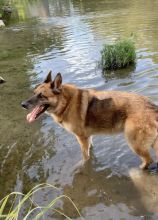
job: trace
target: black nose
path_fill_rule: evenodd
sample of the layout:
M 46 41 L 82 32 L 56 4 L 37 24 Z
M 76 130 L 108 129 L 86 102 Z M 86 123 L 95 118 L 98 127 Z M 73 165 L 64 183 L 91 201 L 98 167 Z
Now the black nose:
M 24 100 L 21 104 L 22 107 L 26 109 L 28 108 L 28 106 L 26 102 Z

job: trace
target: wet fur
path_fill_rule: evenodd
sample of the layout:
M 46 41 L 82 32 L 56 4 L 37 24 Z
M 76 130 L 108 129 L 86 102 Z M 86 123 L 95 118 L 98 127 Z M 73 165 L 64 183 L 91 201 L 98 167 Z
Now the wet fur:
M 80 145 L 84 161 L 88 160 L 90 156 L 89 154 L 91 135 L 98 134 L 112 134 L 122 132 L 124 132 L 126 140 L 133 151 L 141 157 L 142 161 L 141 169 L 147 168 L 152 163 L 152 159 L 148 153 L 148 149 L 151 145 L 155 150 L 158 158 L 158 106 L 154 104 L 146 97 L 137 94 L 118 91 L 98 91 L 90 89 L 80 89 L 71 84 L 56 83 L 56 89 L 58 89 L 58 94 L 53 92 L 55 81 L 51 82 L 49 79 L 35 89 L 35 94 L 39 94 L 42 93 L 44 97 L 46 97 L 47 101 L 50 105 L 47 112 L 52 116 L 55 121 L 67 130 L 75 135 Z

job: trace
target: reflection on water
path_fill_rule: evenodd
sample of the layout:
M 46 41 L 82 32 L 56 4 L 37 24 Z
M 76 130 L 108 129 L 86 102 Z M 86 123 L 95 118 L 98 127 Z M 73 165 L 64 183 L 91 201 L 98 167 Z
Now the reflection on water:
M 141 201 L 144 205 L 146 209 L 152 213 L 158 213 L 158 205 L 157 207 L 158 199 L 158 195 L 157 180 L 157 176 L 155 175 L 151 175 L 151 174 L 147 172 L 143 172 L 139 170 L 135 169 L 131 169 L 129 173 L 130 176 L 134 184 L 139 191 L 139 197 Z
M 104 78 L 105 78 L 107 84 L 108 82 L 108 81 L 116 78 L 120 79 L 124 79 L 128 78 L 131 79 L 132 77 L 132 75 L 135 70 L 135 65 L 132 65 L 124 69 L 119 70 L 121 69 L 119 69 L 115 71 L 105 71 L 102 73 Z M 124 85 L 128 84 L 128 82 L 124 84 L 122 82 L 122 85 Z
M 95 163 L 88 163 L 85 169 L 81 172 L 74 175 L 73 181 L 71 185 L 66 185 L 64 188 L 64 193 L 69 195 L 82 211 L 86 219 L 104 219 L 106 215 L 107 219 L 117 219 L 118 216 L 125 219 L 136 219 L 138 217 L 132 218 L 133 215 L 138 216 L 140 209 L 142 215 L 147 215 L 146 209 L 145 209 L 143 204 L 140 201 L 140 197 L 139 192 L 135 186 L 134 188 L 133 182 L 128 178 L 124 176 L 121 178 L 116 177 L 118 176 L 113 176 L 109 178 L 106 178 L 111 171 L 107 169 L 107 170 L 96 172 L 95 167 Z M 73 214 L 72 210 L 68 208 L 68 203 L 65 202 L 63 206 L 63 211 L 72 217 L 77 217 Z M 137 209 L 134 208 L 137 200 Z M 130 193 L 130 201 L 129 198 L 129 191 Z M 114 211 L 111 213 L 112 209 Z
M 14 190 L 28 191 L 34 185 L 41 182 L 48 182 L 60 186 L 65 194 L 69 195 L 76 204 L 86 219 L 112 219 L 157 219 L 157 202 L 158 196 L 156 190 L 157 175 L 130 170 L 134 167 L 138 167 L 140 160 L 131 151 L 124 140 L 123 135 L 94 137 L 93 143 L 94 145 L 92 159 L 79 174 L 74 171 L 75 164 L 81 159 L 80 149 L 74 137 L 63 129 L 58 127 L 49 117 L 45 116 L 32 125 L 28 125 L 25 120 L 26 112 L 20 108 L 20 102 L 30 96 L 33 86 L 42 81 L 48 71 L 52 69 L 53 73 L 62 72 L 64 81 L 74 83 L 81 87 L 92 87 L 98 89 L 111 89 L 131 91 L 135 91 L 151 97 L 156 102 L 158 102 L 158 64 L 157 53 L 158 49 L 157 38 L 158 32 L 157 1 L 147 2 L 136 0 L 132 1 L 84 0 L 41 0 L 37 1 L 21 0 L 13 0 L 9 2 L 14 6 L 13 22 L 0 32 L 0 75 L 6 79 L 7 83 L 0 86 L 0 134 L 1 138 L 0 145 L 0 198 Z M 135 67 L 115 72 L 107 72 L 103 76 L 98 66 L 102 45 L 113 41 L 121 37 L 129 37 L 133 33 L 135 37 L 137 52 L 137 63 Z M 64 200 L 60 209 L 73 218 L 78 218 L 72 207 Z M 55 197 L 49 193 L 39 194 L 38 199 L 42 202 Z M 62 219 L 61 217 L 50 212 L 46 219 Z

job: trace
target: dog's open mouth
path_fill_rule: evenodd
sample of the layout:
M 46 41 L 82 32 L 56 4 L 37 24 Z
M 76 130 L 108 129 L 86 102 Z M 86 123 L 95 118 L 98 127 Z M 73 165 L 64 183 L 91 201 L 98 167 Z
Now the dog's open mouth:
M 38 117 L 39 119 L 39 116 L 45 112 L 49 106 L 50 105 L 47 104 L 43 105 L 37 106 L 31 111 L 32 112 L 27 115 L 27 120 L 29 123 L 34 122 Z

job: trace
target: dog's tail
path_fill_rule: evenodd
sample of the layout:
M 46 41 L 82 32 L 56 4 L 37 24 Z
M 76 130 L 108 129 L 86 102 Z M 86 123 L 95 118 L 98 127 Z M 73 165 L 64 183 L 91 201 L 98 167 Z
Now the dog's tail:
M 1 76 L 0 79 L 0 84 L 5 83 L 6 82 Z

